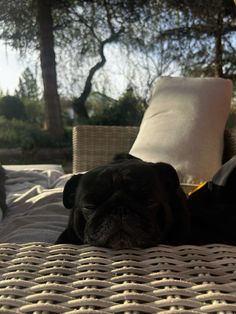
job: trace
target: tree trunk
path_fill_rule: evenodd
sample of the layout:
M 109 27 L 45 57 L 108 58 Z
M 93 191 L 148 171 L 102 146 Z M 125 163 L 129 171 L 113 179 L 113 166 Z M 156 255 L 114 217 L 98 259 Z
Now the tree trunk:
M 37 0 L 37 20 L 39 28 L 40 59 L 44 91 L 45 113 L 45 117 L 46 127 L 52 136 L 58 139 L 62 139 L 64 134 L 63 127 L 61 111 L 60 102 L 58 93 L 57 88 L 57 82 L 56 65 L 54 47 L 53 25 L 52 12 L 52 0 Z
M 75 98 L 75 99 L 73 103 L 73 108 L 77 115 L 78 115 L 78 119 L 81 121 L 87 121 L 89 118 L 87 110 L 85 105 L 88 97 L 92 89 L 92 81 L 95 74 L 99 69 L 103 67 L 106 62 L 106 58 L 104 54 L 104 49 L 107 44 L 117 41 L 123 29 L 122 29 L 116 33 L 112 33 L 109 37 L 100 43 L 99 52 L 99 54 L 101 58 L 101 60 L 96 63 L 90 70 L 87 78 L 85 84 L 84 88 L 80 96 L 81 97 Z

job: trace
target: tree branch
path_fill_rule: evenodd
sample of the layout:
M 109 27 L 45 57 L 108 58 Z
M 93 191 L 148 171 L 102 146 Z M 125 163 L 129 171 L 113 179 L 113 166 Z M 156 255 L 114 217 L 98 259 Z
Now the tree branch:
M 103 67 L 106 62 L 106 58 L 104 52 L 105 46 L 110 43 L 113 42 L 117 41 L 120 35 L 123 30 L 121 29 L 120 31 L 116 33 L 112 33 L 109 37 L 100 43 L 99 52 L 101 58 L 90 70 L 88 76 L 86 80 L 84 89 L 80 96 L 81 97 L 76 98 L 73 103 L 73 108 L 76 113 L 80 116 L 80 118 L 88 119 L 89 118 L 85 105 L 85 103 L 92 89 L 92 80 L 96 72 L 102 67 Z

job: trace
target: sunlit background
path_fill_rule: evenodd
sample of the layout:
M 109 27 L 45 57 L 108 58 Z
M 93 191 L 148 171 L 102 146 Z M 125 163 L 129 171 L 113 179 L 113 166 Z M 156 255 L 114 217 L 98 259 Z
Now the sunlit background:
M 207 3 L 203 1 L 144 1 L 140 0 L 128 1 L 77 1 L 25 0 L 20 2 L 16 0 L 0 0 L 0 149 L 19 148 L 25 150 L 39 149 L 40 147 L 71 148 L 71 130 L 75 124 L 139 125 L 148 103 L 155 80 L 161 76 L 223 77 L 231 79 L 235 86 L 236 78 L 236 7 L 233 0 L 215 0 Z M 232 108 L 227 126 L 232 127 L 236 126 L 236 115 L 233 97 Z

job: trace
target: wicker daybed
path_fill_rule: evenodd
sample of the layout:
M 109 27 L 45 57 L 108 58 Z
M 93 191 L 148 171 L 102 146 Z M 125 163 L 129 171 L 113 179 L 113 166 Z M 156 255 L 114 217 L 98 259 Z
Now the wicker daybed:
M 113 250 L 91 246 L 57 245 L 33 242 L 24 244 L 0 243 L 0 313 L 71 313 L 163 313 L 167 314 L 180 313 L 236 313 L 236 248 L 232 246 L 215 244 L 204 246 L 159 246 L 146 249 L 135 249 Z M 129 150 L 138 132 L 138 128 L 127 127 L 79 126 L 74 128 L 73 139 L 73 172 L 85 171 L 99 164 L 107 162 L 114 153 Z M 235 132 L 227 132 L 225 140 L 225 158 L 229 158 L 235 151 Z

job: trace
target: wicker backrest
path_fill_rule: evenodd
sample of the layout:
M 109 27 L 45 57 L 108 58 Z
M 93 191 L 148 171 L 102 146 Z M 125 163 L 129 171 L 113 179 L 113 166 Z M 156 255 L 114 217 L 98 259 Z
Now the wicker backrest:
M 227 129 L 225 130 L 224 143 L 224 147 L 223 162 L 225 162 L 235 155 L 236 153 L 236 128 L 232 129 Z
M 118 126 L 80 125 L 73 128 L 73 172 L 75 173 L 89 170 L 97 166 L 105 164 L 112 160 L 113 156 L 117 153 L 124 152 L 128 152 L 137 136 L 140 127 L 126 126 Z M 224 162 L 236 154 L 236 129 L 227 129 L 225 132 L 225 146 L 223 160 Z
M 134 141 L 137 136 L 139 128 L 130 126 L 108 126 L 80 125 L 73 128 L 73 172 L 79 172 L 88 170 L 97 166 L 105 164 L 110 161 L 116 153 L 125 152 L 129 151 Z

